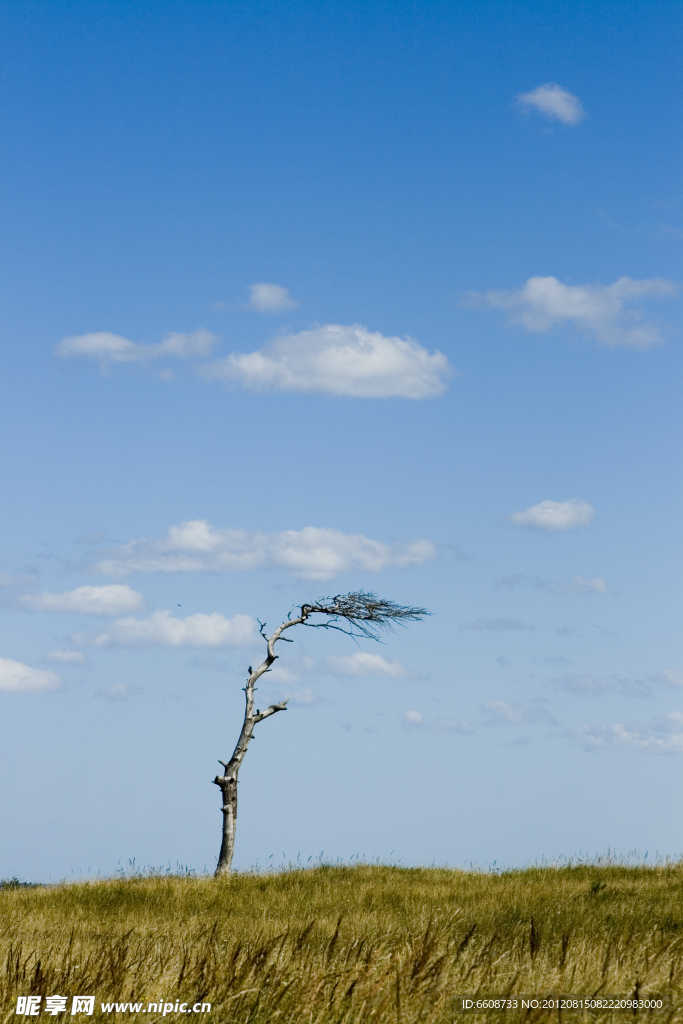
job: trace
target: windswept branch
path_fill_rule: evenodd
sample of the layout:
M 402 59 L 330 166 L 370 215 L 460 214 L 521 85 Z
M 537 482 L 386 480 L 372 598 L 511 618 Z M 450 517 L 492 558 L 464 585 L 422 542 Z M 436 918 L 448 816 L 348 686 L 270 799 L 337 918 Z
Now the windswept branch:
M 342 595 L 318 598 L 315 602 L 301 606 L 301 615 L 306 625 L 316 628 L 336 628 L 350 635 L 379 640 L 378 632 L 382 630 L 393 631 L 397 625 L 403 626 L 412 621 L 419 621 L 431 614 L 424 608 L 399 605 L 392 601 L 377 597 L 374 593 L 361 591 Z M 308 623 L 309 616 L 317 614 L 325 616 L 327 621 Z M 343 619 L 349 624 L 350 630 L 336 624 Z

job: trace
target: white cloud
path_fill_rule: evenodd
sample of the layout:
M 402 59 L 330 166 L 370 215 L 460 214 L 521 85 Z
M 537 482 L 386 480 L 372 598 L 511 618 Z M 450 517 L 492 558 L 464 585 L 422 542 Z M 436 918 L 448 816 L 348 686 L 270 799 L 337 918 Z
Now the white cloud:
M 388 337 L 359 325 L 348 326 L 329 324 L 295 334 L 275 338 L 261 350 L 249 353 L 233 353 L 226 358 L 208 364 L 199 370 L 208 381 L 241 382 L 247 389 L 255 391 L 287 391 L 341 395 L 368 398 L 404 397 L 418 399 L 436 396 L 444 392 L 450 371 L 446 357 L 438 351 L 431 355 L 412 338 Z
M 611 594 L 605 580 L 600 578 L 588 579 L 578 576 L 572 577 L 569 581 L 554 583 L 551 581 L 547 582 L 545 588 L 551 592 L 559 595 L 564 594 L 580 595 L 595 594 Z
M 36 574 L 31 572 L 24 572 L 12 574 L 0 569 L 0 587 L 5 588 L 30 585 L 34 580 Z
M 289 290 L 276 284 L 260 282 L 249 286 L 248 290 L 250 295 L 248 304 L 249 308 L 261 312 L 274 313 L 297 308 L 299 304 L 289 296 Z
M 302 676 L 316 672 L 321 673 L 321 663 L 312 658 L 307 656 L 291 657 L 280 655 L 279 659 L 268 674 L 268 681 L 277 684 L 286 684 L 300 681 Z M 322 672 L 326 671 L 323 666 Z
M 309 706 L 320 702 L 320 699 L 311 688 L 305 688 L 291 694 L 288 698 L 289 701 L 300 706 Z
M 0 692 L 17 693 L 39 693 L 53 691 L 60 687 L 60 677 L 53 672 L 37 669 L 20 662 L 5 658 L 0 658 Z
M 565 690 L 580 695 L 592 695 L 605 693 L 614 689 L 614 685 L 607 680 L 596 679 L 588 673 L 579 673 L 577 674 L 565 676 L 560 682 L 560 686 Z
M 201 329 L 190 334 L 169 333 L 160 343 L 151 345 L 133 342 L 110 332 L 98 332 L 77 336 L 65 337 L 55 348 L 56 355 L 61 359 L 84 358 L 97 361 L 103 369 L 113 363 L 143 363 L 165 358 L 185 359 L 209 356 L 219 338 L 205 330 Z
M 387 661 L 380 654 L 362 651 L 350 655 L 342 656 L 328 656 L 325 663 L 334 674 L 351 675 L 355 676 L 362 675 L 370 675 L 388 678 L 403 678 L 414 674 L 407 669 L 397 661 Z
M 86 661 L 85 655 L 78 651 L 57 649 L 46 653 L 46 658 L 51 661 L 66 664 L 73 664 L 84 665 Z
M 567 734 L 586 750 L 591 751 L 605 749 L 620 751 L 636 751 L 659 754 L 683 753 L 683 712 L 672 712 L 653 720 L 648 726 L 634 723 L 604 726 L 585 727 Z
M 467 720 L 462 719 L 444 718 L 438 719 L 431 722 L 426 722 L 422 713 L 414 710 L 409 710 L 403 713 L 403 719 L 407 726 L 413 729 L 424 730 L 435 733 L 452 732 L 464 735 L 471 735 L 474 731 L 472 724 Z
M 606 595 L 611 593 L 605 581 L 601 578 L 587 579 L 577 576 L 565 581 L 555 581 L 547 580 L 537 577 L 529 577 L 518 574 L 500 579 L 496 583 L 497 588 L 513 588 L 522 583 L 538 589 L 544 590 L 555 595 L 577 595 L 600 594 Z
M 508 619 L 478 619 L 469 621 L 460 627 L 460 631 L 466 631 L 470 630 L 495 632 L 506 631 L 514 631 L 533 630 L 537 628 L 520 620 Z
M 672 296 L 679 286 L 665 279 L 635 280 L 623 276 L 609 286 L 593 285 L 566 285 L 553 276 L 537 276 L 529 279 L 520 290 L 492 290 L 485 293 L 471 293 L 466 304 L 476 307 L 487 306 L 507 311 L 512 321 L 520 323 L 530 331 L 544 334 L 557 324 L 570 323 L 604 344 L 611 346 L 628 346 L 638 349 L 645 349 L 660 342 L 661 338 L 655 326 L 642 321 L 642 310 L 625 308 L 625 302 L 645 296 Z
M 501 700 L 489 701 L 482 706 L 488 717 L 488 725 L 503 724 L 527 724 L 535 722 L 544 722 L 548 724 L 558 724 L 545 706 L 546 702 L 541 699 L 529 700 L 526 705 L 513 705 Z
M 103 689 L 96 692 L 96 696 L 104 698 L 112 702 L 121 702 L 127 700 L 131 697 L 142 693 L 142 687 L 135 685 L 129 685 L 118 683 L 107 689 Z
M 295 658 L 289 657 L 280 658 L 268 675 L 268 680 L 273 683 L 282 684 L 300 681 L 303 676 L 312 674 L 319 675 L 372 676 L 383 678 L 405 678 L 417 675 L 395 660 L 389 661 L 378 654 L 367 651 L 358 651 L 351 655 L 336 656 L 332 655 L 322 660 L 316 660 L 307 656 Z
M 472 724 L 467 720 L 441 718 L 435 721 L 428 726 L 430 732 L 453 732 L 465 735 L 471 735 L 474 731 Z
M 664 668 L 661 673 L 657 676 L 657 681 L 662 685 L 669 687 L 683 687 L 683 671 L 670 668 Z
M 529 508 L 523 512 L 516 512 L 508 518 L 510 522 L 518 526 L 534 528 L 552 532 L 569 530 L 578 527 L 589 527 L 596 510 L 586 502 L 581 500 L 572 499 L 562 502 L 547 500 Z
M 130 617 L 118 620 L 106 630 L 93 637 L 78 633 L 73 638 L 76 643 L 97 647 L 135 647 L 150 646 L 218 648 L 249 645 L 254 639 L 254 621 L 250 616 L 236 615 L 231 620 L 218 613 L 205 614 L 199 613 L 183 618 L 175 618 L 170 611 L 156 611 L 147 619 L 141 620 Z
M 36 595 L 22 595 L 19 600 L 24 607 L 34 610 L 61 611 L 83 613 L 108 616 L 140 610 L 145 604 L 143 596 L 126 585 L 114 584 L 102 586 L 85 586 L 58 594 L 45 593 Z
M 522 93 L 517 96 L 518 103 L 525 107 L 532 107 L 547 117 L 553 118 L 567 124 L 577 124 L 586 116 L 580 100 L 575 96 L 554 82 L 550 82 L 542 85 L 527 93 Z
M 525 710 L 518 707 L 514 707 L 503 701 L 488 701 L 484 706 L 484 710 L 490 715 L 493 720 L 497 720 L 509 723 L 520 723 L 528 721 Z
M 406 568 L 436 558 L 437 549 L 430 541 L 420 540 L 406 544 L 387 544 L 358 535 L 348 535 L 332 529 L 307 527 L 300 531 L 285 531 L 277 534 L 255 533 L 230 528 L 216 529 L 204 520 L 194 520 L 171 526 L 165 538 L 159 541 L 134 540 L 112 552 L 109 557 L 97 564 L 96 568 L 104 574 L 121 577 L 133 572 L 189 573 L 204 572 L 249 571 L 260 569 L 279 569 L 307 579 L 324 580 L 351 570 L 376 571 L 389 567 Z

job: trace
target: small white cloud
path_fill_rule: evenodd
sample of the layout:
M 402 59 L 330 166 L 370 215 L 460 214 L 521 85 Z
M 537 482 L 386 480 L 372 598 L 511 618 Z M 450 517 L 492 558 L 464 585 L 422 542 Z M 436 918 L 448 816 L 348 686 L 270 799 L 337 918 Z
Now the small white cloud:
M 241 382 L 247 389 L 260 392 L 281 391 L 319 393 L 367 398 L 402 397 L 416 399 L 432 397 L 443 393 L 450 370 L 446 356 L 437 351 L 431 354 L 411 338 L 388 337 L 359 325 L 348 326 L 329 324 L 295 334 L 275 338 L 263 349 L 250 353 L 235 353 L 202 367 L 200 372 L 208 381 Z
M 170 333 L 160 343 L 151 345 L 134 342 L 109 332 L 98 332 L 77 336 L 66 337 L 55 348 L 56 355 L 61 359 L 84 358 L 97 361 L 103 369 L 113 363 L 146 363 L 165 358 L 189 359 L 209 356 L 218 340 L 216 336 L 205 330 L 201 329 L 190 334 Z
M 529 279 L 520 290 L 491 290 L 483 294 L 471 292 L 465 304 L 475 308 L 485 306 L 507 311 L 512 321 L 521 324 L 532 332 L 545 333 L 558 324 L 569 323 L 607 345 L 645 349 L 661 342 L 661 337 L 655 326 L 643 322 L 641 309 L 625 309 L 625 303 L 648 295 L 665 297 L 674 295 L 678 288 L 676 283 L 664 279 L 638 280 L 622 277 L 610 285 L 566 285 L 553 276 L 537 276 Z
M 0 658 L 0 692 L 15 693 L 40 693 L 58 690 L 61 684 L 60 677 L 53 672 L 37 669 L 20 662 L 5 658 Z
M 501 700 L 488 701 L 482 706 L 488 717 L 488 725 L 503 724 L 528 724 L 536 722 L 544 722 L 548 724 L 557 724 L 545 705 L 546 701 L 539 699 L 528 701 L 526 705 L 513 705 Z
M 683 687 L 683 671 L 670 668 L 664 668 L 657 678 L 659 683 L 669 687 Z
M 504 631 L 516 631 L 533 630 L 537 628 L 520 620 L 499 618 L 494 620 L 490 619 L 482 619 L 478 619 L 469 621 L 460 627 L 460 631 L 470 631 L 468 630 L 481 631 L 497 632 Z
M 300 304 L 290 297 L 289 290 L 276 284 L 260 282 L 249 286 L 249 299 L 248 304 L 249 308 L 260 312 L 275 313 L 296 308 Z
M 484 709 L 493 720 L 498 720 L 513 723 L 519 723 L 528 721 L 524 710 L 518 707 L 514 707 L 503 701 L 490 701 L 484 704 Z
M 79 651 L 57 649 L 46 653 L 46 658 L 51 661 L 66 664 L 73 664 L 84 665 L 86 661 L 85 655 Z
M 300 531 L 285 531 L 275 534 L 255 533 L 229 528 L 215 529 L 205 520 L 193 520 L 170 528 L 165 538 L 159 541 L 135 540 L 117 549 L 96 565 L 96 569 L 106 575 L 121 577 L 133 572 L 185 573 L 269 570 L 283 570 L 305 579 L 326 580 L 342 573 L 358 569 L 373 572 L 386 568 L 406 568 L 435 559 L 437 552 L 435 545 L 423 539 L 406 544 L 387 544 L 358 535 L 348 535 L 332 529 L 307 527 Z
M 29 585 L 35 580 L 35 573 L 28 572 L 24 572 L 12 574 L 0 569 L 0 588 L 6 588 Z
M 568 733 L 569 737 L 579 744 L 587 751 L 603 750 L 630 751 L 659 754 L 683 754 L 683 712 L 672 712 L 653 720 L 648 726 L 635 723 L 587 727 Z
M 301 670 L 289 665 L 278 662 L 270 671 L 268 678 L 269 682 L 275 684 L 287 684 L 301 681 Z
M 580 100 L 575 96 L 554 82 L 550 82 L 542 85 L 529 92 L 519 94 L 516 99 L 520 105 L 527 108 L 531 107 L 548 117 L 553 118 L 567 124 L 578 124 L 586 115 Z
M 305 688 L 291 694 L 287 699 L 293 704 L 301 706 L 309 706 L 320 702 L 320 699 L 311 688 Z
M 46 593 L 35 595 L 22 595 L 19 600 L 24 607 L 33 610 L 39 610 L 83 613 L 108 616 L 140 610 L 145 604 L 143 596 L 126 585 L 114 584 L 102 586 L 85 586 L 58 594 Z
M 581 595 L 596 594 L 611 594 L 605 580 L 600 578 L 586 579 L 578 575 L 565 582 L 554 583 L 550 580 L 545 588 L 551 592 L 559 595 L 564 594 Z
M 142 687 L 134 685 L 117 684 L 109 688 L 97 691 L 95 695 L 106 699 L 112 702 L 120 702 L 125 701 L 143 692 Z
M 580 695 L 596 695 L 608 692 L 614 689 L 613 683 L 603 679 L 596 679 L 588 673 L 579 673 L 572 675 L 568 675 L 562 678 L 560 685 L 563 690 Z
M 131 617 L 118 620 L 103 632 L 93 637 L 78 633 L 73 638 L 75 643 L 97 647 L 137 647 L 150 646 L 216 648 L 246 646 L 254 641 L 254 620 L 248 615 L 237 615 L 229 619 L 218 613 L 205 614 L 199 613 L 183 618 L 176 618 L 168 611 L 157 611 L 147 619 L 141 620 Z
M 359 676 L 357 675 L 370 675 L 388 678 L 403 678 L 414 674 L 407 669 L 397 661 L 387 661 L 381 655 L 369 652 L 359 651 L 352 655 L 340 656 L 328 656 L 326 660 L 327 668 L 336 674 Z
M 601 578 L 587 579 L 577 576 L 565 581 L 555 581 L 547 580 L 537 577 L 529 577 L 517 574 L 497 580 L 496 585 L 499 589 L 506 588 L 513 588 L 522 583 L 535 588 L 544 590 L 555 595 L 578 595 L 601 594 L 607 595 L 611 593 L 605 581 Z
M 472 724 L 468 720 L 449 718 L 443 718 L 435 720 L 431 722 L 426 722 L 422 713 L 414 710 L 410 710 L 403 713 L 403 720 L 408 727 L 418 730 L 425 730 L 434 733 L 442 733 L 446 732 L 455 733 L 463 735 L 471 735 L 474 731 Z
M 472 723 L 466 720 L 447 718 L 443 718 L 435 721 L 429 725 L 429 731 L 438 733 L 443 732 L 452 732 L 464 735 L 471 735 L 474 731 Z
M 588 528 L 595 514 L 595 509 L 586 502 L 581 500 L 572 499 L 562 502 L 547 500 L 529 508 L 523 512 L 516 512 L 508 518 L 510 522 L 518 526 L 544 530 L 550 532 L 565 531 L 578 527 Z

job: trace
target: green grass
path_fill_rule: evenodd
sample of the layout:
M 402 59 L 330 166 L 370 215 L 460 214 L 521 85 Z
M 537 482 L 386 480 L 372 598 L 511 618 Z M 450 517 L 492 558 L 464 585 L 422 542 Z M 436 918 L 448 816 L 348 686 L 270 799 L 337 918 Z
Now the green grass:
M 264 875 L 235 875 L 222 880 L 173 876 L 123 879 L 35 888 L 11 886 L 0 889 L 0 1005 L 4 1021 L 29 1020 L 14 1016 L 17 995 L 96 995 L 95 1017 L 40 1017 L 45 1020 L 82 1022 L 102 1018 L 101 1002 L 211 1002 L 211 1013 L 191 1020 L 245 1024 L 352 1024 L 370 1022 L 444 1024 L 459 1018 L 474 1023 L 486 1015 L 455 1012 L 454 996 L 468 994 L 595 994 L 623 996 L 661 994 L 670 1001 L 657 1020 L 683 1020 L 683 863 L 650 868 L 609 865 L 546 867 L 495 873 L 374 866 L 322 867 Z M 558 1020 L 557 1012 L 509 1011 L 506 1020 Z M 632 1013 L 572 1014 L 559 1019 L 627 1020 Z M 135 1019 L 148 1023 L 162 1017 L 153 1012 Z M 116 1015 L 132 1021 L 134 1014 Z

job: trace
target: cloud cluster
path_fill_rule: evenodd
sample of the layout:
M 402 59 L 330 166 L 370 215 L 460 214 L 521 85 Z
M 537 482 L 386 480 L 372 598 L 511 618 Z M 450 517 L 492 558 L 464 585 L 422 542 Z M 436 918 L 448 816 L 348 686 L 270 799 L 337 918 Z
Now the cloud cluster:
M 658 754 L 683 754 L 683 712 L 671 712 L 653 720 L 649 725 L 635 723 L 585 727 L 567 734 L 587 751 L 605 750 L 624 751 L 634 751 Z
M 77 336 L 65 337 L 55 348 L 56 355 L 62 359 L 84 358 L 96 361 L 103 369 L 112 364 L 119 363 L 148 363 L 166 358 L 187 359 L 209 356 L 218 340 L 217 336 L 205 330 L 201 329 L 190 334 L 169 333 L 159 344 L 136 343 L 110 332 L 98 332 Z
M 519 94 L 516 99 L 522 107 L 534 109 L 545 116 L 559 121 L 566 124 L 578 124 L 586 115 L 580 100 L 575 96 L 554 82 L 544 84 L 529 92 Z
M 114 584 L 102 586 L 85 586 L 59 594 L 47 593 L 33 595 L 25 594 L 18 599 L 23 607 L 33 610 L 72 612 L 109 616 L 141 610 L 145 604 L 143 596 L 126 585 Z
M 169 610 L 156 611 L 148 619 L 124 618 L 116 621 L 104 631 L 94 636 L 75 634 L 73 641 L 81 645 L 101 648 L 110 647 L 136 647 L 159 646 L 166 647 L 217 648 L 247 646 L 254 641 L 254 620 L 248 615 L 236 615 L 229 619 L 218 613 L 203 614 L 199 613 L 182 618 L 174 617 Z
M 276 284 L 262 282 L 250 285 L 248 289 L 249 295 L 248 305 L 250 309 L 260 312 L 275 313 L 293 309 L 298 307 L 299 303 L 292 299 L 289 294 L 289 290 Z
M 197 370 L 206 381 L 240 384 L 248 390 L 260 392 L 284 391 L 370 398 L 402 397 L 416 399 L 432 397 L 442 393 L 452 372 L 446 357 L 438 351 L 431 354 L 412 338 L 390 337 L 358 325 L 325 324 L 294 334 L 279 336 L 261 349 L 250 353 L 234 352 L 225 358 L 202 363 Z M 64 338 L 55 348 L 56 355 L 63 360 L 78 358 L 95 361 L 103 372 L 115 364 L 151 364 L 162 359 L 204 359 L 210 356 L 218 338 L 204 329 L 188 334 L 170 333 L 159 344 L 138 343 L 110 332 L 97 332 Z M 262 282 L 251 286 L 248 308 L 271 314 L 298 306 L 281 286 Z M 161 375 L 167 380 L 173 376 L 171 369 L 164 369 Z
M 509 517 L 509 522 L 517 526 L 538 529 L 550 532 L 556 532 L 565 531 L 579 527 L 585 528 L 589 526 L 595 514 L 594 508 L 586 502 L 581 500 L 572 499 L 562 502 L 547 500 L 529 508 L 523 512 L 517 512 Z
M 471 293 L 467 301 L 470 306 L 495 308 L 508 312 L 512 321 L 519 323 L 532 332 L 545 333 L 560 324 L 571 324 L 600 342 L 611 347 L 626 346 L 644 350 L 660 342 L 661 338 L 656 326 L 643 322 L 643 312 L 638 309 L 625 309 L 625 303 L 646 296 L 665 297 L 674 295 L 678 287 L 674 282 L 663 279 L 639 280 L 623 277 L 609 285 L 566 285 L 553 276 L 529 278 L 522 288 L 515 290 L 492 290 L 485 293 Z
M 496 585 L 499 589 L 506 588 L 513 588 L 520 584 L 524 584 L 557 595 L 581 595 L 598 594 L 607 595 L 611 593 L 605 581 L 601 578 L 587 579 L 581 576 L 576 576 L 564 581 L 558 581 L 546 580 L 539 577 L 530 577 L 518 574 L 496 580 Z
M 57 690 L 60 686 L 60 679 L 58 675 L 51 671 L 40 670 L 20 662 L 5 658 L 0 658 L 0 692 L 15 693 L 41 693 Z
M 142 539 L 132 541 L 115 550 L 97 564 L 96 569 L 104 574 L 119 577 L 135 572 L 185 573 L 241 571 L 264 569 L 284 570 L 306 579 L 325 580 L 344 572 L 359 570 L 375 572 L 388 567 L 405 568 L 436 558 L 436 546 L 424 539 L 407 544 L 389 544 L 369 539 L 359 534 L 351 535 L 327 528 L 307 527 L 299 531 L 286 531 L 274 534 L 254 533 L 230 528 L 216 529 L 205 520 L 192 520 L 170 527 L 165 538 L 157 541 Z
M 431 354 L 411 338 L 388 337 L 359 325 L 328 325 L 276 338 L 262 349 L 249 353 L 235 353 L 206 365 L 200 371 L 205 379 L 229 384 L 240 383 L 249 390 L 262 392 L 277 391 L 319 393 L 367 398 L 404 397 L 414 399 L 433 397 L 444 392 L 450 371 L 446 357 L 438 351 Z

